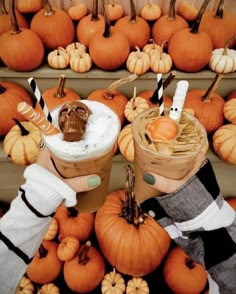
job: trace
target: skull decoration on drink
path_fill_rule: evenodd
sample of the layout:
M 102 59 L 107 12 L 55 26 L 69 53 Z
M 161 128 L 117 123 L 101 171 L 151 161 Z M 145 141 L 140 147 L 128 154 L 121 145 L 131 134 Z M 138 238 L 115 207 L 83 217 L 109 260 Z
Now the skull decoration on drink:
M 62 107 L 59 113 L 59 117 L 58 120 L 60 128 L 63 134 L 63 140 L 71 142 L 81 140 L 85 132 L 86 126 L 89 116 L 91 113 L 90 109 L 83 103 L 79 101 L 70 101 L 72 102 L 65 103 Z

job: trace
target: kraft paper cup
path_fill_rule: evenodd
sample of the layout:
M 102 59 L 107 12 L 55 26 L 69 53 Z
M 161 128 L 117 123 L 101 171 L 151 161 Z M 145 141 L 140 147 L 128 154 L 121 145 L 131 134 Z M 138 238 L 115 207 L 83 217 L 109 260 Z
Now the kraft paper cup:
M 196 126 L 199 137 L 199 146 L 194 150 L 186 154 L 180 154 L 176 156 L 161 153 L 151 149 L 147 145 L 144 139 L 145 135 L 145 127 L 148 122 L 159 116 L 159 108 L 151 108 L 144 111 L 136 117 L 132 124 L 132 131 L 134 140 L 135 164 L 135 193 L 137 201 L 140 203 L 151 197 L 159 196 L 161 193 L 143 181 L 144 173 L 148 171 L 154 172 L 172 179 L 180 179 L 184 177 L 192 167 L 193 161 L 200 151 L 204 149 L 208 141 L 206 131 L 204 127 L 197 118 L 188 113 L 183 111 L 182 114 L 186 120 L 192 122 Z M 168 114 L 170 108 L 165 108 L 165 114 Z

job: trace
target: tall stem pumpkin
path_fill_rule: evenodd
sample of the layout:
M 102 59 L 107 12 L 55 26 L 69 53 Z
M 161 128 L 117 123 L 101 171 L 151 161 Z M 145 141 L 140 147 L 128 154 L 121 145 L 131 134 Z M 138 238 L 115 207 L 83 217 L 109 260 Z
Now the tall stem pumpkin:
M 199 26 L 204 12 L 210 0 L 205 0 L 202 5 L 200 9 L 197 17 L 191 28 L 192 29 L 183 29 L 175 33 L 169 42 L 168 51 L 176 68 L 183 71 L 188 72 L 197 72 L 201 70 L 208 65 L 211 55 L 213 48 L 212 42 L 211 38 L 208 33 L 204 32 L 199 32 Z
M 134 173 L 131 167 L 127 165 L 126 170 L 127 174 L 126 185 L 126 189 L 116 190 L 108 195 L 104 204 L 97 212 L 95 219 L 95 231 L 102 252 L 110 264 L 122 273 L 138 277 L 146 275 L 152 272 L 158 267 L 168 250 L 170 243 L 170 239 L 166 231 L 151 217 L 143 212 L 135 200 L 134 189 Z

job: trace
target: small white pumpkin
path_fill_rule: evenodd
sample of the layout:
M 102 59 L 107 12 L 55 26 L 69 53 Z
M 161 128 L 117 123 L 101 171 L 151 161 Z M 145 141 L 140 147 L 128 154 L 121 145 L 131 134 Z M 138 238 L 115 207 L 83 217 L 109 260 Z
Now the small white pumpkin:
M 79 73 L 83 73 L 87 72 L 91 69 L 92 65 L 92 60 L 89 54 L 84 52 L 75 52 L 77 53 L 73 53 L 70 57 L 70 66 L 73 71 Z
M 140 50 L 136 45 L 136 51 L 133 51 L 129 53 L 126 63 L 126 66 L 129 71 L 130 72 L 134 74 L 141 75 L 145 73 L 149 70 L 150 66 L 150 59 L 148 54 L 144 52 L 140 51 Z
M 170 55 L 162 51 L 166 43 L 165 41 L 164 41 L 161 46 L 160 52 L 155 54 L 151 55 L 150 60 L 150 69 L 155 73 L 160 73 L 165 74 L 169 72 L 171 70 L 172 66 L 172 59 Z
M 105 275 L 101 283 L 101 293 L 104 294 L 123 294 L 125 291 L 126 286 L 125 285 L 125 281 L 123 277 L 122 277 L 120 273 L 116 272 L 115 268 L 110 272 Z
M 74 53 L 79 53 L 86 52 L 87 50 L 86 46 L 83 44 L 78 42 L 74 42 L 72 43 L 67 45 L 66 49 L 67 53 L 71 56 Z
M 236 98 L 233 98 L 225 102 L 223 110 L 224 116 L 227 120 L 233 124 L 235 124 L 236 126 Z
M 127 161 L 134 162 L 134 153 L 135 155 L 134 147 L 134 143 L 133 136 L 131 128 L 131 123 L 122 128 L 118 137 L 118 145 L 120 152 L 122 155 Z
M 64 69 L 68 67 L 69 65 L 70 59 L 69 55 L 66 50 L 62 47 L 58 47 L 58 48 L 48 53 L 47 59 L 49 66 L 55 69 Z
M 126 291 L 127 294 L 148 294 L 149 292 L 149 288 L 148 283 L 142 278 L 138 277 L 134 277 L 128 281 Z

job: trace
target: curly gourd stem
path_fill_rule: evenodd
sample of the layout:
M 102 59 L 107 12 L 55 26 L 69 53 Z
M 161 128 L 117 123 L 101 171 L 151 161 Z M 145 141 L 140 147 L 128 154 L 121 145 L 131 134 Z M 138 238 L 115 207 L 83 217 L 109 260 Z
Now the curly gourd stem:
M 0 0 L 0 15 L 6 15 L 7 13 L 6 7 L 5 4 L 5 0 Z
M 98 13 L 98 0 L 93 0 L 93 3 L 91 15 L 91 21 L 95 21 L 99 20 Z
M 22 137 L 23 136 L 27 136 L 30 132 L 24 127 L 22 123 L 20 123 L 20 121 L 18 119 L 14 118 L 13 119 L 16 124 L 20 129 Z
M 176 18 L 176 14 L 175 10 L 176 0 L 170 0 L 168 14 L 168 20 L 175 20 Z
M 233 36 L 229 37 L 226 42 L 224 47 L 223 54 L 223 55 L 227 55 L 228 51 L 227 53 L 229 45 L 230 44 L 232 40 L 236 39 L 236 35 Z
M 127 83 L 130 82 L 131 82 L 137 78 L 138 76 L 137 74 L 133 74 L 127 77 L 123 78 L 122 78 L 112 83 L 106 90 L 106 92 L 104 96 L 107 99 L 112 99 L 112 92 L 116 89 L 122 85 Z
M 11 34 L 17 34 L 21 32 L 21 31 L 18 24 L 16 17 L 16 11 L 15 4 L 15 0 L 10 0 L 9 3 L 9 14 L 11 22 L 12 28 Z
M 55 11 L 53 10 L 51 5 L 49 1 L 47 0 L 41 0 L 42 5 L 44 10 L 44 16 L 50 16 L 55 14 Z
M 211 94 L 217 89 L 219 83 L 223 77 L 223 74 L 216 74 L 216 75 L 212 82 L 210 86 L 205 93 L 202 98 L 203 101 L 206 102 L 210 102 L 211 98 Z
M 85 265 L 89 260 L 88 256 L 87 255 L 88 252 L 91 247 L 91 241 L 87 241 L 84 245 L 84 246 L 81 247 L 79 251 L 78 258 L 79 264 Z
M 190 30 L 191 33 L 196 33 L 197 35 L 199 28 L 199 27 L 203 14 L 205 11 L 210 1 L 211 0 L 205 0 L 202 5 L 199 11 L 195 21 L 192 26 Z
M 59 79 L 55 94 L 54 95 L 55 98 L 62 98 L 66 96 L 65 92 L 64 91 L 65 84 L 66 78 L 66 76 L 65 75 L 61 75 Z
M 136 8 L 135 4 L 133 0 L 130 0 L 130 22 L 136 22 L 136 18 L 137 16 L 136 12 Z
M 215 18 L 222 19 L 223 19 L 224 15 L 224 8 L 225 0 L 220 0 L 219 4 L 216 11 Z
M 110 20 L 108 14 L 107 7 L 105 3 L 105 0 L 102 0 L 102 4 L 104 13 L 105 27 L 105 29 L 103 35 L 104 38 L 109 38 L 111 35 L 111 28 L 110 30 L 111 25 Z

